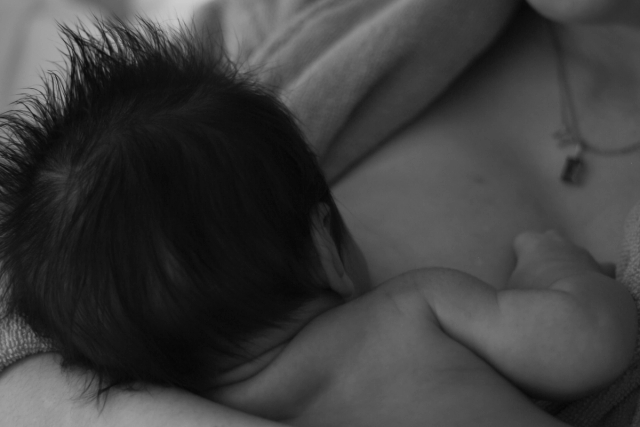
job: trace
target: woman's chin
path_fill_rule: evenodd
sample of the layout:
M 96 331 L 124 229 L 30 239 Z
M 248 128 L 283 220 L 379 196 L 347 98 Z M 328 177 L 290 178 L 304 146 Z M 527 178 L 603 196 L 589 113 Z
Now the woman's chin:
M 609 24 L 632 23 L 640 26 L 640 0 L 527 0 L 531 7 L 547 18 L 556 22 L 569 24 L 573 23 L 578 24 Z

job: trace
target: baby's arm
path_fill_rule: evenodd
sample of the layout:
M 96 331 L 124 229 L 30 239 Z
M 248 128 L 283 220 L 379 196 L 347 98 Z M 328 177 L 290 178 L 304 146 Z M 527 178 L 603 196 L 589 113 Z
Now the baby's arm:
M 574 399 L 605 386 L 619 376 L 629 364 L 635 347 L 637 328 L 635 304 L 630 294 L 620 283 L 601 273 L 597 264 L 587 252 L 569 243 L 553 232 L 541 233 L 526 233 L 517 237 L 515 244 L 518 263 L 508 287 L 498 291 L 480 280 L 456 271 L 440 270 L 426 272 L 420 287 L 421 291 L 445 332 L 474 351 L 525 391 L 535 396 L 557 399 Z

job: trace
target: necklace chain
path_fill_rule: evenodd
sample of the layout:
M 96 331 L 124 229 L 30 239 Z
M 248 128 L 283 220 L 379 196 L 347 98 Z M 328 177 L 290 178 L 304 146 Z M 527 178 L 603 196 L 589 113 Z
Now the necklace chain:
M 571 184 L 578 184 L 582 182 L 585 169 L 583 154 L 589 152 L 599 156 L 607 156 L 612 157 L 625 155 L 640 150 L 640 139 L 625 147 L 607 149 L 592 145 L 582 136 L 574 104 L 574 99 L 568 77 L 566 64 L 561 43 L 557 33 L 553 28 L 553 24 L 549 23 L 552 41 L 556 55 L 557 75 L 559 89 L 561 113 L 562 129 L 552 134 L 561 147 L 571 146 L 575 149 L 574 154 L 567 157 L 561 176 L 562 181 Z

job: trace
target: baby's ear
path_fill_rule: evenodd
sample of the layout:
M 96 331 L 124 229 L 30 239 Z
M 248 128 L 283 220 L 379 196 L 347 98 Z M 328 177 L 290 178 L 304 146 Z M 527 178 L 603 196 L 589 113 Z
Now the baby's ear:
M 322 270 L 319 274 L 326 279 L 325 281 L 327 286 L 347 300 L 351 299 L 356 296 L 356 290 L 353 282 L 346 272 L 340 253 L 331 235 L 330 229 L 331 219 L 331 212 L 327 204 L 321 203 L 316 206 L 312 215 L 312 233 L 314 245 L 318 256 L 319 266 Z

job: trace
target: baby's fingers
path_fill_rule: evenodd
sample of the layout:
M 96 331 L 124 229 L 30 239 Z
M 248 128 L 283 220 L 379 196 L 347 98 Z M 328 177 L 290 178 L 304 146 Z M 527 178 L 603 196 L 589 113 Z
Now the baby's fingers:
M 538 232 L 529 231 L 521 233 L 514 239 L 514 248 L 517 258 L 517 264 L 518 268 L 525 268 L 568 267 L 578 267 L 591 270 L 601 271 L 601 267 L 586 250 L 572 243 L 555 230 L 550 230 L 542 233 Z
M 549 230 L 544 232 L 526 231 L 517 235 L 514 240 L 514 249 L 518 257 L 525 254 L 533 251 L 558 249 L 559 250 L 570 250 L 573 245 L 565 239 L 556 230 Z

